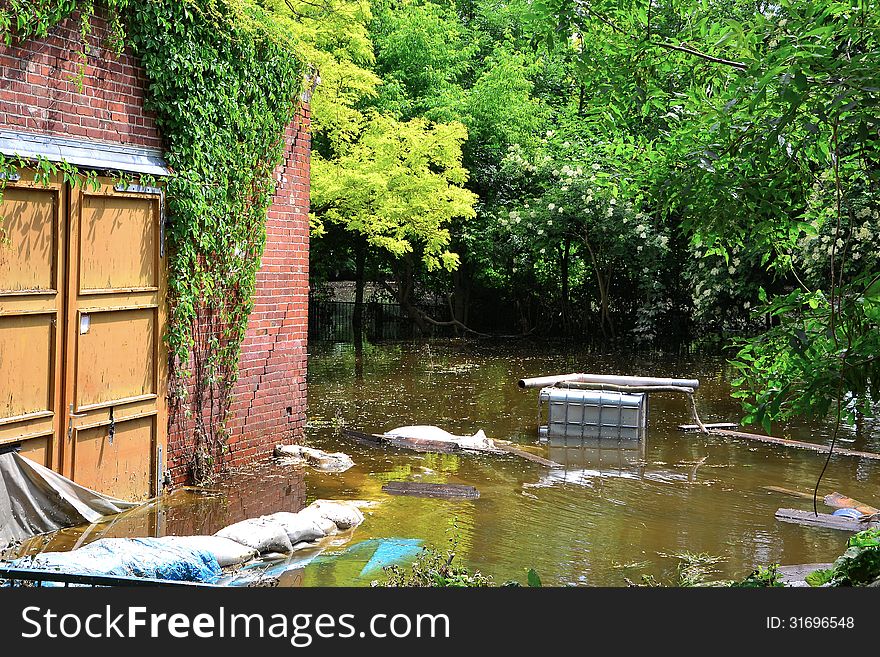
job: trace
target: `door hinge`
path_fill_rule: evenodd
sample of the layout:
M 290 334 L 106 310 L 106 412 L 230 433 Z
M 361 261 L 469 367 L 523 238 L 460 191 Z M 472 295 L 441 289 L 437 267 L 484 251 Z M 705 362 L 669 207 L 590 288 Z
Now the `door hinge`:
M 114 189 L 118 192 L 148 194 L 161 195 L 163 190 L 159 187 L 133 184 L 128 185 L 123 183 L 115 185 Z

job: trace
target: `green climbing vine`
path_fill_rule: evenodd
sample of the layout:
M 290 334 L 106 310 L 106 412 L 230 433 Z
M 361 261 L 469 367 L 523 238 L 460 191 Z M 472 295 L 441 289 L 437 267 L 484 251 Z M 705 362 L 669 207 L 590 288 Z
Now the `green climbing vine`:
M 226 423 L 265 239 L 266 214 L 275 189 L 274 171 L 284 152 L 285 129 L 296 116 L 305 70 L 294 42 L 272 22 L 271 16 L 249 0 L 103 0 L 97 10 L 105 13 L 110 27 L 107 47 L 118 50 L 127 44 L 139 59 L 148 77 L 147 107 L 156 114 L 172 175 L 166 181 L 169 224 L 169 320 L 166 338 L 171 358 L 172 418 L 182 413 L 194 441 L 190 464 L 194 481 L 208 481 L 224 454 L 227 438 Z M 80 10 L 84 58 L 88 56 L 91 17 L 96 10 L 95 0 L 11 0 L 0 12 L 0 35 L 5 42 L 44 35 L 59 21 Z

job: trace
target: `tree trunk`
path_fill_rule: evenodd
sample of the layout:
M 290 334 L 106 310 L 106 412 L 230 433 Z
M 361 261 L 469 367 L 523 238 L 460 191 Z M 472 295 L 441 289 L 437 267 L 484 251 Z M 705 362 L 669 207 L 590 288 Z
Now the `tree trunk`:
M 358 381 L 363 378 L 363 313 L 364 291 L 365 283 L 364 279 L 365 257 L 365 245 L 360 241 L 356 248 L 356 272 L 355 303 L 353 313 L 353 334 L 355 350 L 355 376 Z
M 570 306 L 569 262 L 570 260 L 570 238 L 566 234 L 562 247 L 560 272 L 561 278 L 561 308 L 563 331 L 566 336 L 571 335 Z

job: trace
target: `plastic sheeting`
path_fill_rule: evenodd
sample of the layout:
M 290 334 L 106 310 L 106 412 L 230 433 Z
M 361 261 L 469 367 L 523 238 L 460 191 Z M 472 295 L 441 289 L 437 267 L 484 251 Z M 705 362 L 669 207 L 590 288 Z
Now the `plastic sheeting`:
M 216 558 L 210 551 L 154 538 L 109 538 L 99 540 L 84 547 L 68 552 L 49 552 L 16 560 L 11 563 L 12 568 L 48 570 L 76 574 L 139 577 L 178 581 L 213 583 L 221 577 L 221 568 Z
M 0 546 L 35 535 L 57 530 L 66 527 L 95 522 L 104 516 L 116 514 L 139 505 L 138 504 L 113 498 L 81 486 L 69 479 L 14 452 L 0 453 Z

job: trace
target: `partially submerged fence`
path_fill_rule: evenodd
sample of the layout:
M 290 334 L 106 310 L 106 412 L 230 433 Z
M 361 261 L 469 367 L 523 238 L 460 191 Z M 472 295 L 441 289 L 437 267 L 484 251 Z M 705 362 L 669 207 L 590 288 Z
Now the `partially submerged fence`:
M 309 341 L 351 342 L 355 340 L 354 322 L 356 302 L 327 300 L 309 297 Z M 362 337 L 370 342 L 413 338 L 418 335 L 418 329 L 402 307 L 398 303 L 370 301 L 362 304 Z M 451 327 L 437 327 L 431 326 L 429 334 L 433 336 L 451 335 L 455 330 Z M 445 318 L 445 308 L 423 308 L 430 315 L 439 319 Z

